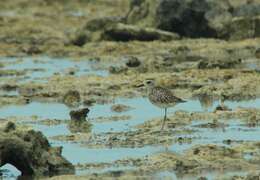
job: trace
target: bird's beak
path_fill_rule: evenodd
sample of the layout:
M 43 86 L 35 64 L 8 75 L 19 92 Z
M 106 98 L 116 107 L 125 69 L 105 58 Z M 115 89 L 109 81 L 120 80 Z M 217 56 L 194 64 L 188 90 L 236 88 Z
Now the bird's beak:
M 143 82 L 142 84 L 139 84 L 135 85 L 135 88 L 139 88 L 144 87 L 144 86 Z

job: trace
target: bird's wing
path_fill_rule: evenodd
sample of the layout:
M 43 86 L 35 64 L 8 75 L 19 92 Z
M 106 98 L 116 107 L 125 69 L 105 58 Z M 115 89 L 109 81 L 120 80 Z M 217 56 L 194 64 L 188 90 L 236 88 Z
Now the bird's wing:
M 159 101 L 166 103 L 175 103 L 186 102 L 180 98 L 177 97 L 173 95 L 173 93 L 169 90 L 165 88 L 159 87 L 155 87 L 155 89 L 157 96 L 159 99 Z

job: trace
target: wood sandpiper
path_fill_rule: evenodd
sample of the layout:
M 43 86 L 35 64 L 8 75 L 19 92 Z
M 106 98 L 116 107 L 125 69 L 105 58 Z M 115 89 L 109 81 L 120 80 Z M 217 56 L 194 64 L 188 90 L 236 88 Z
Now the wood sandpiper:
M 148 91 L 148 97 L 151 103 L 160 108 L 163 108 L 165 113 L 164 116 L 163 123 L 161 128 L 161 132 L 163 130 L 167 116 L 167 108 L 172 107 L 173 107 L 179 103 L 183 103 L 187 101 L 182 100 L 182 99 L 175 96 L 173 94 L 169 89 L 161 87 L 155 85 L 155 81 L 153 80 L 146 80 L 144 83 Z

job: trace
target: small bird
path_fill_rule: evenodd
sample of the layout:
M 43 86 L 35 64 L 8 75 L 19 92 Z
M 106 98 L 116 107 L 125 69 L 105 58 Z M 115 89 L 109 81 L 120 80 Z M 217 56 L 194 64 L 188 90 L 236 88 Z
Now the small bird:
M 160 108 L 163 108 L 165 111 L 163 122 L 161 129 L 161 131 L 163 130 L 165 122 L 167 118 L 167 108 L 172 107 L 173 107 L 179 103 L 183 103 L 187 101 L 182 100 L 182 99 L 175 96 L 173 94 L 169 89 L 161 87 L 155 85 L 155 81 L 153 80 L 146 80 L 144 83 L 144 84 L 148 90 L 148 97 L 151 103 Z

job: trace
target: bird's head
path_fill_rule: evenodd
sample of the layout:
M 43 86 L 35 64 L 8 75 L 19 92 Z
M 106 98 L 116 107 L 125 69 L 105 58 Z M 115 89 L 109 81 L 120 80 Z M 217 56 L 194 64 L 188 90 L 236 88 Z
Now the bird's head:
M 150 88 L 154 87 L 155 85 L 155 80 L 149 79 L 150 80 L 145 80 L 144 83 L 145 87 Z

